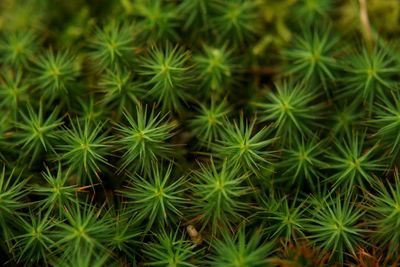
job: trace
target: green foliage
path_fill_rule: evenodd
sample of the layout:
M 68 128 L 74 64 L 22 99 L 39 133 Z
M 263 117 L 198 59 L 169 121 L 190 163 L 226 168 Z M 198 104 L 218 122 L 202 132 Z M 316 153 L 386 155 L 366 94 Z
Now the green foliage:
M 202 81 L 202 91 L 208 95 L 215 93 L 220 94 L 227 92 L 231 85 L 234 81 L 235 77 L 234 76 L 237 71 L 234 61 L 232 57 L 232 50 L 228 50 L 226 45 L 220 48 L 216 48 L 205 45 L 203 48 L 204 52 L 201 54 L 194 56 L 194 60 L 196 64 L 196 68 L 195 70 L 199 75 Z
M 259 120 L 262 122 L 272 122 L 275 129 L 276 127 L 276 136 L 282 139 L 282 142 L 290 141 L 291 137 L 298 135 L 312 136 L 313 128 L 319 126 L 318 120 L 320 120 L 323 107 L 322 103 L 314 103 L 318 95 L 311 88 L 307 88 L 304 84 L 296 83 L 289 81 L 284 81 L 281 83 L 275 85 L 277 92 L 268 92 L 267 98 L 264 102 L 255 103 L 259 110 Z
M 269 132 L 270 132 L 268 128 L 263 128 L 258 131 L 254 131 L 255 124 L 255 120 L 248 122 L 241 116 L 238 122 L 233 122 L 225 121 L 224 126 L 225 130 L 222 134 L 220 140 L 212 146 L 212 150 L 216 158 L 220 158 L 221 160 L 228 159 L 229 166 L 239 165 L 244 171 L 250 171 L 256 175 L 262 168 L 268 167 L 271 163 L 270 159 L 273 155 L 273 151 L 269 151 L 270 146 L 275 140 L 272 138 L 268 138 Z
M 175 123 L 166 120 L 166 116 L 162 116 L 160 113 L 156 113 L 153 108 L 149 113 L 147 106 L 144 108 L 138 104 L 136 112 L 136 118 L 125 112 L 125 117 L 128 122 L 129 126 L 121 125 L 117 125 L 117 130 L 121 136 L 117 142 L 117 143 L 124 152 L 120 166 L 120 171 L 127 169 L 134 171 L 149 172 L 152 168 L 154 163 L 159 159 L 170 159 L 172 156 L 172 146 L 166 142 L 174 135 Z
M 199 139 L 201 141 L 206 143 L 208 148 L 212 142 L 218 140 L 222 137 L 224 133 L 225 119 L 228 114 L 232 111 L 225 100 L 222 101 L 217 105 L 213 99 L 209 105 L 200 104 L 195 116 L 190 120 L 189 125 L 194 133 Z
M 37 89 L 44 98 L 52 100 L 59 97 L 67 95 L 71 85 L 71 84 L 75 79 L 78 74 L 78 70 L 77 70 L 74 56 L 68 50 L 55 52 L 51 49 L 43 52 L 35 61 L 35 65 L 32 71 L 35 75 L 33 82 L 37 85 Z
M 179 7 L 179 11 L 183 12 L 182 13 L 182 17 L 186 18 L 184 26 L 184 30 L 190 30 L 198 26 L 201 30 L 197 32 L 193 32 L 189 34 L 198 35 L 203 33 L 204 29 L 209 23 L 210 14 L 212 9 L 212 4 L 216 1 L 212 0 L 183 0 Z
M 196 253 L 194 250 L 195 245 L 190 242 L 191 241 L 185 240 L 185 236 L 179 237 L 178 235 L 178 231 L 168 233 L 164 231 L 155 235 L 155 239 L 153 242 L 145 244 L 143 252 L 147 259 L 145 261 L 145 265 L 153 266 L 180 267 L 194 267 L 198 265 L 193 264 L 193 257 Z
M 391 98 L 384 97 L 381 102 L 375 106 L 375 118 L 370 122 L 376 129 L 376 135 L 384 144 L 385 149 L 390 157 L 392 162 L 395 162 L 399 155 L 400 149 L 400 138 L 398 134 L 400 127 L 400 108 L 399 93 L 393 93 Z
M 399 85 L 400 44 L 396 38 L 400 32 L 400 3 L 396 0 L 341 1 L 325 0 L 105 0 L 91 1 L 1 0 L 0 5 L 0 167 L 0 261 L 8 266 L 111 266 L 237 266 L 399 266 L 400 184 L 398 176 L 400 149 L 400 124 Z
M 31 212 L 28 220 L 21 218 L 21 225 L 24 233 L 15 237 L 17 250 L 19 255 L 17 261 L 20 262 L 23 258 L 24 262 L 29 262 L 30 265 L 40 264 L 43 259 L 46 264 L 47 255 L 51 252 L 51 248 L 54 244 L 52 228 L 55 228 L 51 218 L 49 216 L 49 212 L 43 215 L 40 213 L 36 218 L 32 212 Z
M 323 176 L 321 170 L 326 164 L 321 160 L 324 153 L 323 144 L 314 139 L 307 141 L 305 141 L 303 137 L 301 140 L 296 140 L 293 145 L 285 149 L 281 160 L 278 165 L 281 171 L 281 180 L 290 182 L 292 184 L 297 184 L 302 185 L 305 181 L 309 186 L 313 187 L 316 181 Z
M 222 232 L 222 237 L 224 238 L 214 241 L 213 246 L 216 254 L 209 256 L 210 266 L 221 266 L 232 267 L 241 266 L 250 267 L 273 266 L 268 262 L 267 258 L 273 251 L 273 243 L 266 243 L 262 242 L 262 237 L 258 231 L 254 232 L 249 238 L 243 226 L 233 235 L 228 232 Z
M 101 267 L 106 265 L 111 267 L 118 266 L 114 264 L 109 264 L 108 259 L 112 257 L 107 253 L 98 254 L 96 250 L 91 247 L 87 248 L 88 247 L 83 247 L 71 254 L 68 250 L 68 254 L 64 257 L 57 258 L 51 262 L 53 266 L 68 267 L 72 266 L 83 267 Z
M 334 174 L 326 179 L 329 181 L 333 181 L 334 187 L 341 186 L 344 188 L 351 188 L 355 185 L 364 186 L 372 183 L 374 179 L 373 172 L 382 171 L 385 169 L 384 158 L 377 158 L 375 157 L 377 146 L 370 147 L 368 150 L 364 151 L 365 134 L 361 134 L 353 131 L 353 135 L 341 141 L 335 141 L 335 152 L 331 151 L 326 157 L 331 161 L 328 167 L 333 170 Z
M 288 72 L 297 76 L 299 80 L 309 82 L 313 85 L 321 84 L 328 95 L 331 94 L 328 87 L 330 82 L 335 81 L 335 76 L 334 74 L 338 67 L 337 61 L 334 56 L 337 51 L 338 42 L 339 40 L 328 31 L 322 32 L 316 28 L 313 30 L 304 30 L 303 34 L 295 37 L 288 49 L 284 51 L 285 58 L 291 61 L 290 62 Z
M 396 62 L 389 54 L 389 47 L 380 47 L 376 46 L 371 50 L 364 46 L 362 48 L 356 51 L 349 56 L 344 67 L 347 74 L 346 78 L 343 80 L 344 84 L 341 95 L 355 97 L 357 100 L 369 103 L 371 111 L 372 104 L 377 96 L 384 96 L 388 91 L 393 90 L 395 83 L 395 79 L 398 67 Z
M 210 226 L 213 233 L 216 233 L 220 226 L 229 226 L 240 219 L 246 211 L 247 204 L 245 196 L 250 193 L 251 188 L 245 185 L 244 180 L 248 177 L 239 173 L 239 166 L 234 166 L 228 167 L 227 160 L 223 162 L 222 166 L 218 168 L 215 164 L 213 158 L 208 165 L 199 164 L 200 170 L 195 171 L 192 178 L 193 182 L 192 187 L 194 204 L 193 204 L 194 214 L 199 216 L 203 228 Z
M 400 225 L 400 181 L 397 171 L 394 177 L 394 183 L 389 183 L 386 185 L 381 181 L 377 180 L 374 184 L 375 193 L 367 193 L 370 204 L 368 207 L 370 214 L 369 222 L 374 228 L 372 235 L 374 242 L 379 242 L 385 251 L 387 249 L 388 254 L 394 257 L 398 257 L 399 253 L 400 235 L 397 230 Z
M 103 103 L 111 108 L 112 110 L 117 112 L 118 116 L 122 116 L 124 109 L 128 110 L 132 110 L 136 105 L 140 104 L 140 99 L 144 94 L 145 92 L 141 84 L 133 81 L 131 72 L 130 72 L 124 68 L 121 71 L 118 67 L 114 70 L 107 69 L 105 73 L 102 77 L 99 83 L 99 90 L 103 95 Z
M 0 40 L 0 57 L 1 61 L 12 66 L 18 67 L 27 66 L 29 60 L 33 59 L 33 56 L 37 49 L 37 38 L 34 33 L 30 31 L 26 32 L 18 32 L 5 32 Z
M 328 16 L 329 11 L 334 7 L 333 3 L 335 2 L 331 0 L 299 0 L 297 6 L 296 5 L 297 11 L 296 13 L 299 20 L 305 20 L 306 25 L 310 25 L 312 23 L 316 23 L 316 21 L 322 20 L 327 18 Z
M 140 36 L 146 40 L 152 41 L 156 41 L 175 40 L 179 38 L 177 31 L 178 22 L 177 20 L 178 16 L 177 9 L 167 2 L 160 0 L 138 0 L 136 4 L 137 14 L 139 20 L 138 27 L 141 29 Z
M 14 72 L 12 69 L 3 68 L 0 73 L 0 109 L 10 110 L 15 118 L 18 111 L 20 107 L 21 109 L 24 104 L 29 100 L 29 96 L 28 89 L 29 91 L 29 86 L 23 77 L 23 72 L 19 70 Z
M 56 147 L 59 152 L 59 158 L 72 172 L 82 179 L 88 177 L 92 183 L 92 177 L 94 176 L 100 179 L 100 174 L 105 166 L 111 166 L 106 157 L 110 152 L 111 146 L 109 142 L 109 139 L 103 131 L 104 123 L 99 123 L 93 127 L 89 121 L 80 122 L 77 118 L 75 123 L 71 118 L 70 123 L 70 128 L 65 127 L 59 134 L 62 139 L 62 143 Z
M 30 158 L 30 163 L 33 163 L 41 155 L 43 150 L 47 152 L 49 148 L 55 154 L 53 143 L 56 138 L 55 131 L 62 123 L 61 119 L 58 118 L 58 111 L 56 110 L 44 117 L 43 106 L 42 101 L 37 112 L 33 110 L 32 106 L 28 105 L 27 108 L 27 114 L 23 113 L 20 113 L 21 119 L 14 124 L 17 129 L 17 133 L 13 136 L 18 140 L 16 144 L 21 146 L 22 151 L 21 156 L 26 158 Z
M 89 50 L 90 48 L 89 56 L 97 68 L 103 69 L 108 67 L 113 68 L 121 64 L 127 64 L 131 60 L 134 55 L 133 37 L 134 35 L 133 29 L 131 25 L 124 25 L 113 21 L 98 29 L 97 27 L 89 43 Z
M 95 99 L 93 96 L 89 96 L 87 100 L 78 99 L 79 104 L 79 108 L 75 111 L 78 115 L 78 120 L 87 121 L 91 123 L 94 123 L 100 121 L 105 121 L 107 118 L 105 112 L 107 112 L 103 109 L 105 104 L 104 102 L 100 103 L 95 103 Z
M 98 208 L 92 204 L 88 203 L 81 204 L 77 202 L 76 203 L 65 208 L 64 215 L 66 220 L 58 224 L 58 231 L 54 234 L 58 236 L 55 247 L 67 257 L 74 254 L 83 249 L 95 249 L 99 252 L 105 249 L 104 245 L 111 237 L 109 229 L 112 229 L 112 222 L 107 214 L 102 214 L 103 210 Z
M 216 15 L 210 19 L 212 26 L 215 30 L 218 37 L 217 39 L 221 42 L 228 42 L 235 46 L 244 46 L 250 42 L 258 32 L 259 26 L 259 14 L 257 9 L 257 5 L 255 1 L 233 0 L 226 1 L 215 1 L 215 3 L 212 7 Z
M 289 242 L 296 242 L 297 240 L 306 236 L 305 232 L 305 228 L 307 224 L 307 220 L 304 212 L 308 209 L 304 201 L 300 202 L 295 195 L 294 199 L 289 200 L 287 196 L 285 196 L 280 199 L 277 197 L 272 197 L 263 201 L 263 207 L 258 216 L 266 223 L 265 231 L 272 239 L 283 239 L 286 245 Z
M 332 251 L 331 260 L 340 264 L 343 264 L 345 251 L 355 256 L 357 246 L 361 245 L 364 242 L 363 237 L 364 230 L 359 226 L 364 211 L 359 209 L 355 204 L 351 202 L 350 198 L 344 197 L 340 197 L 339 195 L 334 198 L 330 197 L 319 199 L 315 199 L 314 203 L 314 208 L 309 211 L 313 213 L 309 224 L 306 229 L 312 234 L 309 237 L 313 243 L 325 250 Z M 335 258 L 332 258 L 334 254 Z
M 139 240 L 138 239 L 142 233 L 142 230 L 140 226 L 140 221 L 137 216 L 133 216 L 128 212 L 126 207 L 124 207 L 118 210 L 118 214 L 115 215 L 113 236 L 110 242 L 107 246 L 116 251 L 124 253 L 130 258 L 134 258 L 136 255 L 135 251 L 136 251 L 139 244 Z
M 172 47 L 169 43 L 163 48 L 153 46 L 147 54 L 141 58 L 141 68 L 140 73 L 142 77 L 147 77 L 147 81 L 145 84 L 148 88 L 147 94 L 155 100 L 161 107 L 163 111 L 170 110 L 181 112 L 183 108 L 182 106 L 189 97 L 188 87 L 189 89 L 191 87 L 194 79 L 191 73 L 191 66 L 188 64 L 189 54 L 181 48 L 177 46 Z
M 10 246 L 10 240 L 13 234 L 14 226 L 12 222 L 16 220 L 16 216 L 20 214 L 19 210 L 27 206 L 24 199 L 28 192 L 24 187 L 28 180 L 26 179 L 21 179 L 21 176 L 14 177 L 14 168 L 11 173 L 7 172 L 5 166 L 0 174 L 0 229 L 0 233 L 4 242 L 2 242 L 1 246 Z
M 186 190 L 183 186 L 186 181 L 183 177 L 175 179 L 172 176 L 172 165 L 169 165 L 166 170 L 155 165 L 147 177 L 131 177 L 128 185 L 124 190 L 120 192 L 123 197 L 126 201 L 128 206 L 127 211 L 132 214 L 137 213 L 138 218 L 146 220 L 148 231 L 154 224 L 161 227 L 165 224 L 170 224 L 176 222 L 182 215 L 182 208 L 184 207 L 185 199 L 182 194 Z
M 354 101 L 349 103 L 345 102 L 341 105 L 339 107 L 335 107 L 335 112 L 331 116 L 333 123 L 331 131 L 333 136 L 340 137 L 351 136 L 352 129 L 357 129 L 365 126 L 363 122 L 363 120 L 365 113 L 362 109 L 361 111 L 358 103 Z
M 67 184 L 70 177 L 70 172 L 62 172 L 61 164 L 59 163 L 56 175 L 53 174 L 47 166 L 46 171 L 41 174 L 45 181 L 45 184 L 37 184 L 33 186 L 32 191 L 36 194 L 41 197 L 40 204 L 40 208 L 43 212 L 43 210 L 56 211 L 56 214 L 61 217 L 64 211 L 64 207 L 68 206 L 73 203 L 76 203 L 75 193 L 77 189 L 76 186 Z
M 8 142 L 7 133 L 8 133 L 11 126 L 11 123 L 9 123 L 8 114 L 9 113 L 5 113 L 3 118 L 0 118 L 0 160 L 4 160 L 5 156 L 4 157 L 3 153 L 10 155 L 12 153 L 9 151 L 10 146 Z

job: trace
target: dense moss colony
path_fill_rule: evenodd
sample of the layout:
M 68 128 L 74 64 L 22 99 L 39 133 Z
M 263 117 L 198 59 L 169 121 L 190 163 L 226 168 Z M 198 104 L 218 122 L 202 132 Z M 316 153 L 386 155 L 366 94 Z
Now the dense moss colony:
M 398 173 L 400 154 L 400 41 L 400 2 L 396 0 L 12 0 L 1 0 L 0 5 L 0 262 L 8 266 L 69 266 L 73 267 L 118 266 L 218 267 L 311 266 L 400 266 L 400 179 Z

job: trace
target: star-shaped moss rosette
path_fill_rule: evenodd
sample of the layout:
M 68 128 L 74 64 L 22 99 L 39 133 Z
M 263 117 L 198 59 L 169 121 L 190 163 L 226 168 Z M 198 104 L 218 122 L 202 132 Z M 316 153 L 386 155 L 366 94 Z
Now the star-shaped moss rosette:
M 400 129 L 399 79 L 400 45 L 398 40 L 400 3 L 396 0 L 362 0 L 356 1 L 310 0 L 143 0 L 95 1 L 3 0 L 0 4 L 0 261 L 9 266 L 137 267 L 141 266 L 198 267 L 225 266 L 239 267 L 274 266 L 398 266 L 400 241 L 399 197 Z

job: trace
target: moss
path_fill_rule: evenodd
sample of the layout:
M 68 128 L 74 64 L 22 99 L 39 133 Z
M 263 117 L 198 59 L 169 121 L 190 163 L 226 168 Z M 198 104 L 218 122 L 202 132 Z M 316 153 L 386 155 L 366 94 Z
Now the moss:
M 397 172 L 400 161 L 400 115 L 399 93 L 400 45 L 396 37 L 400 30 L 400 2 L 393 0 L 363 0 L 47 0 L 2 0 L 0 4 L 0 187 L 0 261 L 12 266 L 236 266 L 320 266 L 365 265 L 369 262 L 377 266 L 397 266 L 400 255 L 400 184 Z

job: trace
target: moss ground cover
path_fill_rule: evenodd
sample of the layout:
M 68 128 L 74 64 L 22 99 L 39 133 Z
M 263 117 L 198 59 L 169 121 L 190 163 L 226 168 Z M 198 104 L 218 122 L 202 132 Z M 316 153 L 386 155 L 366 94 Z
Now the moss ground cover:
M 114 266 L 223 267 L 294 266 L 398 266 L 400 262 L 400 180 L 398 173 L 400 150 L 400 44 L 397 37 L 400 32 L 400 2 L 396 0 L 51 0 L 1 0 L 0 5 L 0 264 L 7 266 L 65 266 L 71 267 Z

